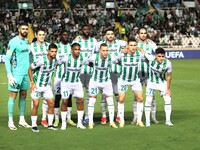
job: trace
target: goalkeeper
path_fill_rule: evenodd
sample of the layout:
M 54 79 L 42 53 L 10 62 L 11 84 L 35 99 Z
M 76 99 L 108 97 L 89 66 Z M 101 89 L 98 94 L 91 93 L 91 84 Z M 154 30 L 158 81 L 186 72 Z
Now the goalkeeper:
M 18 93 L 19 91 L 19 112 L 20 110 L 19 127 L 31 128 L 30 127 L 26 122 L 24 118 L 24 115 L 26 107 L 26 100 L 27 90 L 29 89 L 30 83 L 29 84 L 28 69 L 30 65 L 29 62 L 28 42 L 26 38 L 28 34 L 28 24 L 24 23 L 25 22 L 21 22 L 18 26 L 18 35 L 14 37 L 9 41 L 8 46 L 8 51 L 7 49 L 5 64 L 7 73 L 8 81 L 8 89 L 10 93 L 8 101 L 8 118 L 9 116 L 8 122 L 8 126 L 10 130 L 17 130 L 17 127 L 15 126 L 13 121 L 14 103 Z

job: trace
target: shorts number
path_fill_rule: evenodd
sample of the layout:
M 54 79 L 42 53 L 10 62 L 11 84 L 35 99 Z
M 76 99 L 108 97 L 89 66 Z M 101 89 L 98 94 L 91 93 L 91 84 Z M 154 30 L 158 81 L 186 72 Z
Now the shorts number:
M 63 93 L 65 98 L 68 97 L 68 91 L 64 91 Z
M 150 95 L 154 95 L 154 89 L 148 89 L 147 94 Z
M 57 93 L 60 93 L 60 87 L 57 87 Z
M 97 88 L 91 88 L 91 93 L 92 95 L 97 94 L 98 90 L 97 92 Z
M 121 85 L 121 87 L 120 91 L 125 92 L 126 90 L 126 85 Z

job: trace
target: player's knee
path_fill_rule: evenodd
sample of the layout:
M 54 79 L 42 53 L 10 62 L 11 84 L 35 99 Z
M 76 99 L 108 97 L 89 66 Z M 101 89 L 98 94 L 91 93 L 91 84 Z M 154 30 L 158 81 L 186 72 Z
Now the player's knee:
M 119 97 L 118 101 L 120 104 L 124 103 L 124 98 Z
M 48 103 L 48 107 L 54 108 L 54 101 L 53 100 L 49 100 Z
M 143 97 L 144 96 L 141 95 L 137 96 L 137 102 L 143 102 Z
M 34 109 L 38 109 L 39 105 L 39 102 L 35 101 L 33 103 L 33 107 Z
M 83 104 L 84 100 L 83 98 L 78 98 L 77 101 L 78 104 Z
M 27 95 L 27 92 L 25 91 L 20 91 L 20 97 L 25 99 Z
M 66 99 L 62 99 L 62 105 L 67 105 L 68 104 L 68 100 Z
M 118 103 L 119 102 L 121 104 L 125 103 L 124 102 L 124 100 L 123 99 L 119 99 Z

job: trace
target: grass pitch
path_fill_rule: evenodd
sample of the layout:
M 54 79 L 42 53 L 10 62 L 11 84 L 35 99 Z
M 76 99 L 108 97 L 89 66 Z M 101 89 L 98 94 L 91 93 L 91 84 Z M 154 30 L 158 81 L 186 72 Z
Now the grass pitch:
M 48 130 L 40 125 L 41 115 L 41 104 L 39 111 L 38 126 L 40 130 L 40 133 L 33 133 L 30 129 L 20 128 L 16 131 L 12 131 L 8 129 L 7 124 L 8 119 L 7 116 L 7 101 L 9 94 L 7 87 L 7 81 L 4 64 L 0 64 L 0 140 L 0 150 L 36 150 L 40 149 L 57 150 L 67 149 L 78 150 L 98 150 L 102 149 L 107 150 L 127 150 L 131 149 L 141 150 L 145 149 L 152 150 L 163 150 L 168 149 L 179 150 L 179 149 L 183 150 L 187 149 L 192 150 L 200 150 L 200 110 L 200 90 L 200 59 L 194 59 L 192 60 L 172 60 L 173 70 L 173 78 L 171 87 L 172 91 L 172 107 L 173 107 L 171 119 L 174 124 L 174 127 L 169 127 L 165 126 L 164 103 L 163 99 L 156 92 L 157 108 L 157 118 L 160 122 L 160 124 L 151 124 L 151 127 L 140 128 L 130 124 L 132 120 L 132 108 L 133 94 L 129 91 L 127 94 L 125 102 L 125 116 L 126 124 L 124 128 L 116 129 L 111 128 L 107 125 L 101 125 L 100 122 L 101 115 L 100 110 L 100 97 L 99 95 L 95 107 L 95 125 L 93 130 L 85 129 L 87 130 L 81 130 L 69 125 L 66 131 L 57 130 L 57 131 Z M 28 91 L 27 103 L 26 118 L 27 122 L 31 124 L 30 111 L 31 106 L 30 103 L 30 94 Z M 19 118 L 18 100 L 15 101 L 14 119 L 16 126 Z M 73 101 L 73 112 L 72 117 L 76 122 L 76 114 L 75 101 Z M 143 121 L 145 120 L 143 113 Z

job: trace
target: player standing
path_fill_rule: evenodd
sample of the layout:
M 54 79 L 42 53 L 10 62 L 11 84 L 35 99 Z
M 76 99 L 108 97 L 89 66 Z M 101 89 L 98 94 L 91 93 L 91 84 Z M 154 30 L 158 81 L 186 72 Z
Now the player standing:
M 48 48 L 48 54 L 41 57 L 39 58 L 41 59 L 37 59 L 32 63 L 31 64 L 28 71 L 31 84 L 31 97 L 33 101 L 33 106 L 31 111 L 32 131 L 35 132 L 39 132 L 39 130 L 37 127 L 37 113 L 39 105 L 39 99 L 41 95 L 47 103 L 48 105 L 48 129 L 54 130 L 58 130 L 51 124 L 53 124 L 54 112 L 54 106 L 53 93 L 51 83 L 52 76 L 55 68 L 57 64 L 56 53 L 57 55 L 57 46 L 53 43 L 51 43 Z M 33 71 L 31 70 L 38 70 L 37 73 L 37 78 L 34 78 Z
M 133 93 L 134 91 L 134 96 L 136 97 L 137 101 L 137 121 L 136 125 L 142 127 L 144 126 L 143 122 L 140 120 L 142 120 L 143 108 L 143 98 L 142 87 L 138 74 L 141 63 L 141 59 L 145 56 L 142 56 L 141 52 L 137 50 L 136 44 L 136 40 L 134 39 L 129 39 L 127 49 L 127 53 L 120 53 L 116 58 L 116 62 L 114 63 L 120 63 L 122 67 L 122 71 L 118 80 L 119 101 L 118 104 L 118 111 L 120 119 L 120 122 L 119 127 L 124 127 L 125 123 L 124 116 L 124 104 L 126 92 L 128 90 L 128 86 L 131 86 Z
M 97 45 L 97 40 L 95 38 L 91 37 L 90 32 L 90 27 L 87 25 L 83 25 L 82 28 L 82 33 L 80 37 L 75 39 L 73 42 L 74 43 L 79 43 L 81 47 L 81 52 L 84 57 L 87 57 L 92 54 L 95 53 L 96 43 Z M 88 123 L 89 121 L 88 116 L 88 112 L 89 94 L 89 81 L 91 77 L 92 73 L 92 68 L 85 64 L 81 72 L 80 79 L 82 83 L 84 89 L 85 87 L 86 91 L 86 101 L 85 116 L 84 123 Z
M 110 69 L 112 61 L 111 55 L 107 53 L 109 53 L 108 46 L 105 42 L 100 45 L 100 49 L 98 54 L 94 54 L 89 57 L 88 62 L 93 64 L 93 68 L 94 68 L 92 76 L 89 83 L 89 93 L 90 95 L 88 107 L 89 125 L 89 129 L 93 129 L 94 123 L 93 124 L 94 107 L 99 89 L 102 91 L 102 95 L 103 93 L 106 97 L 106 101 L 108 105 L 109 116 L 110 122 L 110 126 L 114 128 L 118 128 L 114 122 L 114 108 L 113 95 L 113 91 L 112 84 L 110 78 Z
M 68 55 L 61 59 L 62 60 L 58 63 L 64 64 L 64 73 L 62 77 L 61 86 L 62 104 L 61 109 L 61 113 L 62 123 L 61 130 L 66 130 L 66 126 L 67 108 L 68 99 L 71 94 L 77 99 L 77 116 L 78 114 L 77 128 L 84 129 L 86 129 L 85 128 L 82 123 L 83 116 L 84 112 L 84 94 L 82 84 L 80 80 L 80 75 L 82 67 L 85 63 L 85 60 L 82 54 L 81 52 L 80 54 L 80 45 L 77 43 L 73 43 L 71 47 L 72 52 Z
M 59 65 L 58 67 L 57 65 L 56 73 L 54 79 L 54 85 L 55 103 L 54 109 L 55 117 L 54 126 L 57 127 L 59 123 L 60 106 L 61 92 L 61 82 L 62 76 L 64 73 L 64 65 Z M 65 30 L 62 30 L 60 36 L 60 41 L 61 42 L 57 43 L 58 49 L 57 55 L 57 59 L 60 60 L 68 54 L 72 53 L 71 52 L 71 43 L 69 43 L 68 34 L 69 33 Z M 72 102 L 72 95 L 70 95 L 67 106 L 68 108 L 67 122 L 72 125 L 77 125 L 71 120 Z
M 33 63 L 33 62 L 38 60 L 47 54 L 49 43 L 47 42 L 45 42 L 45 38 L 47 34 L 45 29 L 41 27 L 40 27 L 36 30 L 35 35 L 35 36 L 37 40 L 33 42 L 30 44 L 29 48 L 31 63 Z M 48 124 L 46 120 L 48 107 L 46 100 L 43 100 L 42 103 L 42 118 L 41 123 L 44 127 L 48 127 Z M 34 78 L 37 78 L 38 70 L 34 70 L 33 73 Z
M 116 40 L 115 37 L 114 30 L 112 29 L 107 29 L 105 32 L 105 40 L 100 41 L 99 44 L 100 45 L 102 43 L 106 43 L 108 46 L 109 50 L 109 54 L 112 54 L 113 56 L 117 56 L 121 50 L 121 48 L 128 44 L 126 43 L 128 42 L 120 40 Z M 121 67 L 117 64 L 112 64 L 111 66 L 111 70 L 110 77 L 112 82 L 113 92 L 115 96 L 116 100 L 116 103 L 118 103 L 118 98 L 119 100 L 118 93 L 118 89 L 117 84 L 118 78 L 120 74 Z M 102 99 L 101 104 L 102 113 L 101 124 L 106 124 L 107 119 L 106 118 L 106 100 L 105 95 L 102 95 Z M 120 122 L 119 116 L 117 112 L 117 116 L 116 121 L 119 122 Z
M 25 120 L 24 116 L 26 108 L 26 101 L 27 91 L 29 88 L 29 80 L 28 75 L 29 61 L 28 44 L 28 40 L 26 39 L 28 34 L 28 24 L 24 22 L 21 22 L 18 27 L 18 35 L 11 39 L 8 44 L 8 49 L 6 53 L 6 57 L 5 64 L 7 73 L 8 81 L 8 90 L 10 91 L 10 95 L 8 101 L 8 126 L 10 130 L 17 130 L 17 127 L 15 126 L 13 121 L 14 103 L 18 93 L 19 91 L 19 107 L 20 113 L 19 126 L 22 126 L 26 128 L 32 127 L 28 125 Z
M 148 54 L 148 52 L 145 52 L 145 55 L 149 62 L 149 78 L 147 82 L 146 95 L 145 109 L 146 125 L 148 128 L 150 125 L 150 118 L 151 104 L 156 90 L 160 91 L 162 97 L 163 97 L 165 104 L 164 108 L 165 110 L 166 120 L 165 124 L 168 126 L 173 126 L 170 119 L 172 109 L 171 102 L 171 91 L 170 89 L 172 77 L 172 67 L 171 63 L 165 56 L 165 50 L 162 48 L 157 48 L 155 52 L 155 57 L 151 55 Z
M 146 51 L 151 54 L 155 53 L 155 49 L 157 48 L 156 44 L 152 41 L 148 39 L 147 34 L 147 29 L 145 27 L 141 27 L 138 31 L 138 35 L 137 46 L 140 48 L 144 49 Z M 146 86 L 148 77 L 148 64 L 144 61 L 142 61 L 139 74 L 140 80 L 142 84 Z M 151 117 L 153 122 L 155 123 L 159 123 L 156 118 L 156 103 L 155 98 L 153 98 L 152 105 L 151 113 L 152 117 Z M 132 123 L 133 124 L 137 123 L 137 102 L 134 97 L 133 105 L 133 109 L 134 117 Z

